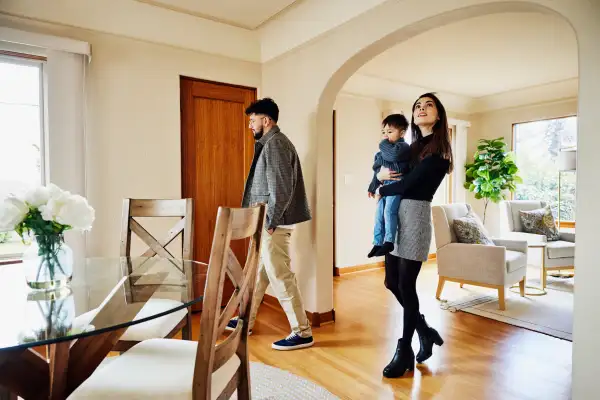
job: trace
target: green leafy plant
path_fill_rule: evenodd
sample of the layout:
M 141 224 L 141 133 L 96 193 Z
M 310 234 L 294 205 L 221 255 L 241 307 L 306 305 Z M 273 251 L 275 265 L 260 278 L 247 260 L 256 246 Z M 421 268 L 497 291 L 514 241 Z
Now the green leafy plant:
M 479 144 L 473 158 L 473 162 L 465 164 L 466 177 L 464 187 L 475 194 L 475 199 L 484 199 L 484 208 L 483 223 L 485 223 L 487 210 L 488 205 L 490 201 L 497 203 L 506 198 L 506 191 L 514 192 L 516 189 L 516 184 L 524 182 L 518 175 L 519 170 L 515 162 L 513 153 L 507 151 L 503 136 L 495 139 L 480 139 Z

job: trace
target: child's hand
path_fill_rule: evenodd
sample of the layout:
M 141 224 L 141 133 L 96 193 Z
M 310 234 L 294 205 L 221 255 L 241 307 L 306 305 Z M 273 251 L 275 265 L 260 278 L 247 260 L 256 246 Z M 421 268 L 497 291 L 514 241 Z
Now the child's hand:
M 386 181 L 397 181 L 401 179 L 402 174 L 392 171 L 384 170 L 383 167 L 377 175 L 377 179 L 381 182 Z

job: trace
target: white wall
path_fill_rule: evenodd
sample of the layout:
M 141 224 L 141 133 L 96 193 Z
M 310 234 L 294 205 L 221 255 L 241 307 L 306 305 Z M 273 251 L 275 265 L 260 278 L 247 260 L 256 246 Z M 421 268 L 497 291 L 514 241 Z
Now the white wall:
M 336 266 L 340 268 L 373 263 L 380 260 L 368 258 L 367 254 L 372 246 L 376 204 L 374 200 L 367 197 L 367 189 L 373 174 L 372 167 L 374 154 L 378 151 L 378 146 L 381 135 L 382 102 L 374 99 L 345 95 L 339 95 L 335 105 L 336 118 Z
M 154 198 L 181 198 L 180 101 L 179 81 L 180 75 L 259 88 L 261 81 L 260 64 L 247 62 L 100 33 L 48 24 L 42 24 L 0 16 L 0 24 L 19 29 L 68 37 L 89 42 L 92 48 L 92 58 L 87 77 L 87 140 L 88 196 L 91 204 L 96 210 L 97 219 L 89 236 L 88 253 L 93 256 L 118 254 L 122 198 L 127 197 Z M 71 154 L 55 154 L 51 157 L 70 157 Z M 52 136 L 62 132 L 50 132 Z
M 471 162 L 479 139 L 490 139 L 504 136 L 508 149 L 512 149 L 513 132 L 512 125 L 516 123 L 568 116 L 577 114 L 577 99 L 571 99 L 562 101 L 545 104 L 536 104 L 472 115 L 471 119 L 472 123 L 469 136 L 467 160 Z M 486 227 L 492 235 L 496 236 L 500 234 L 500 209 L 498 204 L 489 203 L 486 217 Z M 468 192 L 468 199 L 477 213 L 483 219 L 484 204 L 482 200 L 476 200 L 471 192 Z M 460 172 L 464 174 L 464 167 L 460 167 Z

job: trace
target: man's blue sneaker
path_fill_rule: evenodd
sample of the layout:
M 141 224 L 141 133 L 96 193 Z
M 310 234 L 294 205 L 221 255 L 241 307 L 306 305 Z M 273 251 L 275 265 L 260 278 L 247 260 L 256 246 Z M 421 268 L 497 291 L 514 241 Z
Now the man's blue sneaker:
M 276 342 L 272 344 L 272 348 L 276 350 L 280 350 L 285 351 L 306 348 L 313 346 L 314 341 L 312 336 L 305 338 L 303 338 L 294 333 L 292 333 L 286 338 Z
M 225 329 L 227 331 L 233 331 L 236 329 L 237 325 L 237 318 L 234 318 L 229 321 Z M 249 331 L 248 335 L 252 335 L 252 330 L 249 330 Z

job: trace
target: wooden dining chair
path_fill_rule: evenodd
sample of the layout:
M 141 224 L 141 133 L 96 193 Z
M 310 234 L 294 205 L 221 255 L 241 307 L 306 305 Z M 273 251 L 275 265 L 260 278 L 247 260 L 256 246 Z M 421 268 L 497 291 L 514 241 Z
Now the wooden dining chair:
M 69 399 L 102 399 L 109 398 L 130 399 L 134 398 L 155 399 L 192 399 L 196 400 L 227 399 L 237 390 L 239 400 L 251 399 L 248 348 L 248 325 L 259 259 L 259 251 L 264 230 L 265 204 L 243 209 L 219 208 L 208 267 L 200 326 L 199 342 L 165 339 L 154 339 L 146 340 L 134 346 L 127 352 L 102 365 L 72 393 Z M 243 269 L 230 247 L 230 241 L 250 238 L 247 260 Z M 226 276 L 233 282 L 234 291 L 224 309 L 220 308 Z M 222 337 L 228 322 L 236 313 L 239 317 L 236 329 L 217 345 L 218 339 Z
M 139 268 L 144 262 L 156 256 L 169 259 L 176 265 L 180 263 L 180 259 L 189 260 L 193 259 L 193 199 L 123 199 L 120 252 L 120 257 L 132 257 L 131 252 L 132 233 L 137 235 L 149 248 L 139 256 L 138 263 L 134 268 Z M 122 352 L 126 351 L 134 345 L 146 339 L 161 338 L 171 338 L 181 331 L 183 340 L 191 340 L 191 307 L 162 317 L 129 327 L 118 342 L 114 350 Z M 144 228 L 136 218 L 144 217 L 157 218 L 165 218 L 172 217 L 181 218 L 168 232 L 163 240 L 159 241 Z M 144 306 L 136 318 L 140 318 L 174 308 L 173 304 L 177 300 L 161 299 L 150 299 Z M 166 247 L 182 235 L 181 256 L 173 255 Z

